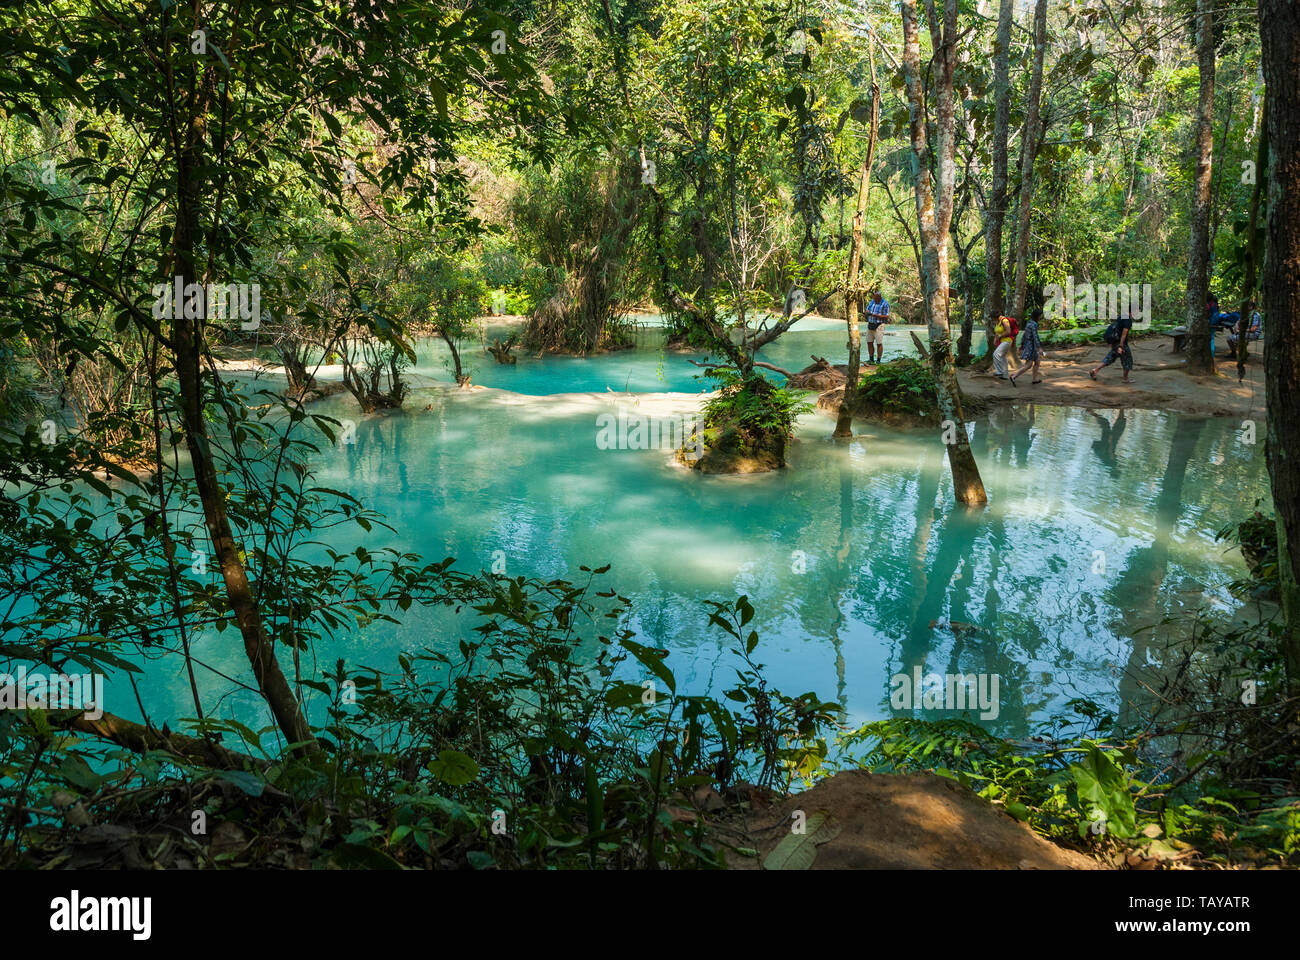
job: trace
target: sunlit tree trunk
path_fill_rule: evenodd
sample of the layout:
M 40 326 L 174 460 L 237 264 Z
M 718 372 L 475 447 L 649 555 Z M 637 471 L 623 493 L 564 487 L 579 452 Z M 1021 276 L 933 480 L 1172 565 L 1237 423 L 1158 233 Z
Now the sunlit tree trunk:
M 1300 419 L 1295 412 L 1300 406 L 1300 251 L 1300 103 L 1295 92 L 1300 89 L 1300 6 L 1292 0 L 1259 0 L 1259 18 L 1266 85 L 1266 121 L 1269 138 L 1267 243 L 1262 281 L 1265 316 L 1265 358 L 1267 414 L 1267 458 L 1278 529 L 1280 591 L 1285 621 L 1283 648 L 1291 694 L 1300 694 L 1300 546 Z
M 957 37 L 957 0 L 945 0 L 941 29 L 933 0 L 926 0 L 933 46 L 932 65 L 933 88 L 936 92 L 936 152 L 932 154 L 926 131 L 925 101 L 919 57 L 918 27 L 915 0 L 903 0 L 901 7 L 904 37 L 903 64 L 909 109 L 909 125 L 914 158 L 916 207 L 922 248 L 922 282 L 930 342 L 930 360 L 936 386 L 936 396 L 954 482 L 954 495 L 959 503 L 986 504 L 986 494 L 968 439 L 961 407 L 948 320 L 948 236 L 953 212 L 955 131 L 955 110 L 953 83 Z M 932 166 L 937 167 L 937 189 Z
M 872 101 L 867 151 L 861 170 L 860 184 L 852 229 L 852 237 L 846 281 L 846 312 L 849 341 L 848 371 L 841 403 L 833 436 L 840 438 L 852 436 L 852 410 L 856 395 L 860 369 L 860 339 L 859 320 L 862 298 L 858 289 L 863 237 L 863 225 L 876 143 L 880 92 L 875 76 L 873 51 L 871 55 Z
M 986 219 L 985 246 L 986 275 L 983 311 L 986 334 L 984 361 L 991 363 L 997 318 L 1004 310 L 1005 283 L 1003 270 L 1002 237 L 1008 199 L 1008 165 L 1007 158 L 1010 96 L 1009 59 L 1014 0 L 1001 0 L 994 58 L 994 98 L 995 102 L 992 150 L 992 183 Z
M 1211 206 L 1212 156 L 1213 143 L 1212 130 L 1215 72 L 1215 54 L 1213 32 L 1213 0 L 1197 0 L 1199 92 L 1195 137 L 1196 165 L 1192 202 L 1186 309 L 1188 335 L 1186 345 L 1188 371 L 1194 373 L 1212 373 L 1214 369 L 1211 334 L 1207 312 L 1209 255 L 1209 233 Z
M 1021 147 L 1020 191 L 1017 213 L 1016 241 L 1014 255 L 1015 267 L 1014 290 L 1010 314 L 1023 320 L 1027 289 L 1027 264 L 1030 235 L 1031 204 L 1034 184 L 1033 170 L 1039 136 L 1040 107 L 1043 81 L 1043 68 L 1045 53 L 1047 0 L 1038 0 L 1035 10 L 1034 45 L 1034 59 Z

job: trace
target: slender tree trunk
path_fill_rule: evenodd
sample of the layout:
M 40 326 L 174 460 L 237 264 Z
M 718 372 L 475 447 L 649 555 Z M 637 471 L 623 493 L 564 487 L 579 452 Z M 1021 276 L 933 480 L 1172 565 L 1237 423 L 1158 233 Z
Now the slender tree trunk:
M 468 379 L 463 375 L 461 358 L 453 338 L 444 331 L 440 330 L 439 333 L 451 352 L 454 368 L 454 377 L 458 386 L 464 386 Z
M 1222 194 L 1223 182 L 1228 172 L 1224 167 L 1214 170 L 1211 211 L 1211 225 L 1208 246 L 1210 253 L 1209 274 L 1213 276 L 1215 243 L 1221 220 L 1221 210 L 1220 199 Z M 1235 109 L 1235 88 L 1229 81 L 1227 85 L 1228 97 L 1226 113 L 1216 155 L 1227 158 L 1226 145 Z M 1243 45 L 1240 65 L 1238 69 L 1241 86 L 1245 85 L 1247 77 L 1245 67 L 1247 50 Z
M 986 275 L 983 311 L 986 334 L 984 365 L 991 363 L 997 318 L 1004 310 L 1005 284 L 1003 270 L 1002 237 L 1008 197 L 1008 168 L 1007 157 L 1010 97 L 1009 58 L 1014 7 L 1014 0 L 1001 0 L 994 58 L 994 91 L 995 103 L 992 154 L 993 171 L 991 193 L 986 217 L 985 250 Z
M 1291 695 L 1300 694 L 1300 505 L 1300 418 L 1294 414 L 1300 407 L 1300 286 L 1295 279 L 1300 273 L 1300 98 L 1300 6 L 1292 0 L 1259 0 L 1259 18 L 1266 85 L 1266 120 L 1270 142 L 1267 241 L 1262 283 L 1266 315 L 1265 352 L 1267 415 L 1267 458 L 1278 529 L 1280 591 L 1285 622 L 1282 644 Z
M 185 439 L 211 545 L 257 686 L 286 739 L 300 751 L 314 749 L 318 746 L 296 698 L 276 658 L 242 560 L 226 509 L 226 494 L 219 483 L 204 415 L 203 377 L 200 366 L 203 353 L 203 320 L 186 319 L 180 304 L 173 304 L 175 316 L 172 329 L 179 400 Z M 174 235 L 175 268 L 183 284 L 204 282 L 198 268 L 199 210 L 203 199 L 206 132 L 202 117 L 203 107 L 192 98 L 190 122 L 178 132 L 177 154 L 178 170 L 177 211 Z
M 963 297 L 961 325 L 957 348 L 957 365 L 964 366 L 971 364 L 971 349 L 973 337 L 974 305 L 971 293 L 970 266 L 970 253 L 975 244 L 984 234 L 983 228 L 973 237 L 963 244 L 958 233 L 962 217 L 962 211 L 960 206 L 954 217 L 954 224 L 952 233 L 953 245 L 957 253 L 962 284 Z
M 955 131 L 955 109 L 953 85 L 957 37 L 957 0 L 944 0 L 942 32 L 933 0 L 926 0 L 934 51 L 932 57 L 933 86 L 937 94 L 936 127 L 937 156 L 933 156 L 927 139 L 915 0 L 901 0 L 904 39 L 903 62 L 909 108 L 909 124 L 914 158 L 916 207 L 922 247 L 923 288 L 930 342 L 930 362 L 936 386 L 936 397 L 958 503 L 983 504 L 988 500 L 969 442 L 962 413 L 947 316 L 949 292 L 948 271 L 948 236 L 953 212 Z M 934 189 L 932 163 L 937 159 L 938 190 Z
M 1268 126 L 1265 121 L 1260 132 L 1255 171 L 1256 178 L 1250 203 L 1247 221 L 1247 234 L 1241 304 L 1239 310 L 1237 358 L 1239 381 L 1244 379 L 1249 346 L 1248 335 L 1250 321 L 1248 304 L 1256 296 L 1257 274 L 1259 260 L 1258 227 L 1263 189 L 1267 183 L 1266 174 L 1269 153 Z
M 1046 40 L 1047 0 L 1037 0 L 1035 11 L 1034 59 L 1021 147 L 1020 193 L 1018 202 L 1015 251 L 1015 283 L 1010 315 L 1023 320 L 1027 289 L 1027 264 L 1030 235 L 1031 204 L 1034 184 L 1033 171 L 1039 136 L 1039 124 Z
M 846 283 L 846 311 L 849 340 L 848 372 L 833 437 L 847 438 L 852 436 L 852 409 L 855 401 L 860 370 L 860 341 L 859 318 L 863 298 L 858 288 L 863 238 L 863 225 L 876 144 L 880 91 L 875 75 L 873 49 L 870 53 L 872 81 L 872 101 L 867 152 L 862 165 L 856 208 L 852 224 L 852 236 Z
M 1206 309 L 1209 284 L 1209 232 L 1211 204 L 1212 158 L 1213 141 L 1212 130 L 1215 72 L 1215 54 L 1213 32 L 1213 0 L 1197 0 L 1199 92 L 1196 131 L 1196 166 L 1191 217 L 1191 234 L 1188 266 L 1186 368 L 1189 373 L 1206 374 L 1213 373 L 1212 336 Z
M 973 337 L 973 304 L 971 294 L 969 259 L 969 249 L 956 245 L 962 282 L 963 300 L 960 332 L 958 340 L 957 361 L 959 365 L 969 365 L 971 358 L 971 345 Z

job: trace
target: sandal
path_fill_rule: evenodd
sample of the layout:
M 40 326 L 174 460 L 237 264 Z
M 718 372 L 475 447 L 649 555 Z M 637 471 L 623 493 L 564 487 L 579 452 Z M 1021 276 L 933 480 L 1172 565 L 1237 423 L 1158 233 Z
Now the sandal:
M 1035 380 L 1031 381 L 1031 384 L 1038 384 L 1043 382 L 1043 380 L 1039 379 L 1040 380 Z

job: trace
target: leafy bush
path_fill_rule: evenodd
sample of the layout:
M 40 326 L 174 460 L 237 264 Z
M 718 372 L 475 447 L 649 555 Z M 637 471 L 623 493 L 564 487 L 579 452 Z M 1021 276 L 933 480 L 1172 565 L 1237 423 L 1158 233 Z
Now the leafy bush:
M 859 384 L 859 396 L 868 401 L 880 404 L 884 409 L 910 412 L 924 415 L 934 409 L 935 399 L 935 383 L 929 365 L 913 357 L 903 357 L 880 365 L 871 373 L 863 377 Z
M 809 694 L 792 698 L 768 689 L 753 658 L 758 639 L 748 598 L 711 603 L 710 622 L 736 640 L 737 678 L 725 701 L 680 691 L 663 652 L 636 642 L 622 625 L 626 601 L 611 591 L 593 591 L 594 570 L 585 584 L 447 574 L 445 602 L 474 610 L 481 620 L 453 657 L 430 649 L 398 656 L 398 673 L 347 669 L 342 660 L 323 679 L 304 683 L 330 698 L 327 724 L 316 729 L 326 751 L 305 757 L 269 754 L 263 741 L 275 728 L 255 730 L 233 719 L 210 719 L 193 725 L 210 742 L 239 743 L 240 766 L 222 769 L 189 762 L 161 749 L 138 756 L 59 732 L 68 718 L 38 710 L 0 713 L 0 770 L 25 776 L 22 819 L 10 833 L 0 832 L 0 864 L 32 866 L 76 851 L 76 827 L 107 820 L 168 836 L 168 866 L 182 858 L 206 866 L 471 867 L 719 867 L 725 851 L 692 799 L 703 788 L 726 791 L 741 778 L 781 789 L 827 751 L 823 734 L 840 709 Z M 195 810 L 250 840 L 241 850 L 222 853 L 188 829 Z
M 1250 571 L 1251 579 L 1246 581 L 1235 581 L 1230 586 L 1238 592 L 1259 597 L 1276 597 L 1279 591 L 1278 568 L 1279 561 L 1276 519 L 1257 510 L 1250 517 L 1238 523 L 1230 523 L 1216 533 L 1216 541 L 1224 541 L 1238 545 Z
M 732 370 L 720 368 L 710 374 L 720 382 L 719 390 L 704 404 L 703 413 L 706 427 L 720 430 L 733 429 L 746 436 L 756 438 L 772 434 L 785 438 L 792 434 L 797 417 L 813 408 L 812 404 L 803 399 L 803 394 L 788 390 L 758 375 L 744 380 Z
M 1029 750 L 990 735 L 979 726 L 964 720 L 930 721 L 901 717 L 867 724 L 841 737 L 835 746 L 849 750 L 866 746 L 858 766 L 878 772 L 932 771 L 959 781 L 1047 838 L 1103 851 L 1133 848 L 1156 860 L 1185 859 L 1198 854 L 1211 863 L 1264 857 L 1293 864 L 1300 853 L 1300 802 L 1294 797 L 1262 798 L 1211 780 L 1192 790 L 1159 778 L 1166 761 L 1142 760 L 1142 737 L 1111 740 L 1081 735 L 1040 750 Z M 1075 702 L 1076 710 L 1095 712 L 1096 706 L 1086 701 Z

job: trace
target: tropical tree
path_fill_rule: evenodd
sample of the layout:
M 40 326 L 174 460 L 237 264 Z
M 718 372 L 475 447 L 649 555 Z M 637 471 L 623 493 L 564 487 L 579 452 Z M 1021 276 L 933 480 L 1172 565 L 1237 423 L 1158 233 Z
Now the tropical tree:
M 915 0 L 903 0 L 901 7 L 904 39 L 902 63 L 909 104 L 911 141 L 916 163 L 915 195 L 918 229 L 921 238 L 923 282 L 931 367 L 935 382 L 937 406 L 943 423 L 956 501 L 970 505 L 988 501 L 967 435 L 955 369 L 948 318 L 949 279 L 948 260 L 949 230 L 953 211 L 955 128 L 953 75 L 957 59 L 957 0 L 945 0 L 941 22 L 932 3 L 927 4 L 932 45 L 931 66 L 936 105 L 936 146 L 932 152 L 926 128 L 926 101 L 919 55 L 919 35 Z

